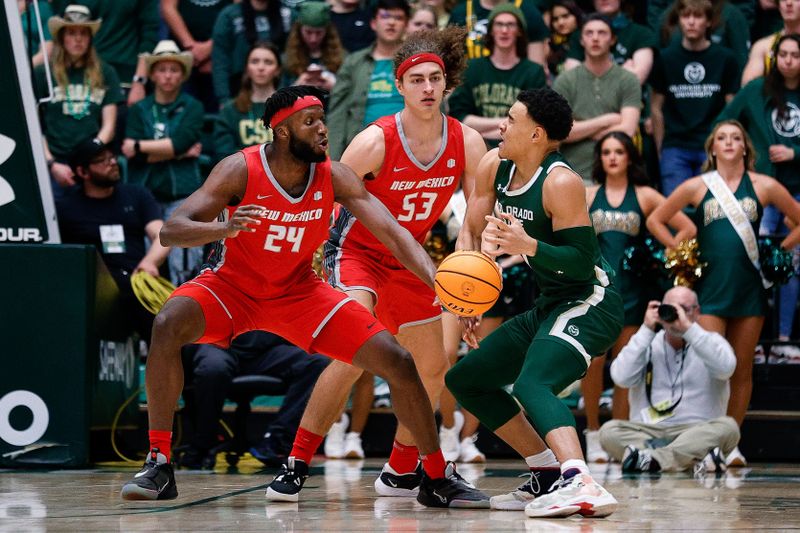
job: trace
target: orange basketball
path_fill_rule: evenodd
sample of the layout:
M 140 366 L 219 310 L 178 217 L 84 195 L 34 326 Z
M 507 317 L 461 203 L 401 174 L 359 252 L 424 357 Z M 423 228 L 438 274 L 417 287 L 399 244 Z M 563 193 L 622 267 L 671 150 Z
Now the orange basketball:
M 443 306 L 449 311 L 457 315 L 468 317 L 479 315 L 488 310 L 498 299 L 502 286 L 502 276 L 498 265 L 490 258 L 481 252 L 471 251 L 459 251 L 453 253 L 445 258 L 440 265 L 435 276 L 435 290 Z

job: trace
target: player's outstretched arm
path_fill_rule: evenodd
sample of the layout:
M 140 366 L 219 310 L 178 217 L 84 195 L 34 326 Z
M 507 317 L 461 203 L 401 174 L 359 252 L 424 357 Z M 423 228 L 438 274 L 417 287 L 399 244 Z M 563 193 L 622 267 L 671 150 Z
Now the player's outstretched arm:
M 259 224 L 262 217 L 263 207 L 255 205 L 240 206 L 229 220 L 223 222 L 215 220 L 227 205 L 238 203 L 245 194 L 247 179 L 247 168 L 243 154 L 237 153 L 227 157 L 215 166 L 205 183 L 182 203 L 165 223 L 160 233 L 160 239 L 163 246 L 191 247 L 199 246 L 228 237 L 234 237 L 241 231 L 255 231 L 250 226 Z
M 494 188 L 494 179 L 500 160 L 497 149 L 493 149 L 483 156 L 477 166 L 472 191 L 465 190 L 465 194 L 469 192 L 467 208 L 464 223 L 461 228 L 456 245 L 456 250 L 481 250 L 481 235 L 486 225 L 485 217 L 492 213 L 496 199 Z
M 402 264 L 432 288 L 436 268 L 424 249 L 405 228 L 399 224 L 384 205 L 365 188 L 360 178 L 348 166 L 338 162 L 332 162 L 332 176 L 336 201 L 343 205 L 374 235 L 383 243 Z

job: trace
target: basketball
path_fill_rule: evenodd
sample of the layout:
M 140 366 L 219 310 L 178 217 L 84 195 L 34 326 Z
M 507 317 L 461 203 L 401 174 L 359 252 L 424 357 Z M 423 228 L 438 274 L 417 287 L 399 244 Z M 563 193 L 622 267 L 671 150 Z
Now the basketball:
M 492 307 L 499 297 L 502 287 L 502 276 L 498 265 L 490 258 L 481 252 L 471 251 L 459 251 L 453 253 L 445 258 L 440 265 L 435 276 L 435 290 L 444 307 L 449 311 L 457 315 L 467 317 L 475 316 L 483 313 Z

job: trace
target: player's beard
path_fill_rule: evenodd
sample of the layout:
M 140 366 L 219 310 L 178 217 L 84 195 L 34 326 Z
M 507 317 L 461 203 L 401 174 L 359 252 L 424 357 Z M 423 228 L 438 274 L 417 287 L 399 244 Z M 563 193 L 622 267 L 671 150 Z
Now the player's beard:
M 327 155 L 324 153 L 318 153 L 314 150 L 314 146 L 310 144 L 292 137 L 289 142 L 289 152 L 296 158 L 307 163 L 320 163 L 326 160 Z

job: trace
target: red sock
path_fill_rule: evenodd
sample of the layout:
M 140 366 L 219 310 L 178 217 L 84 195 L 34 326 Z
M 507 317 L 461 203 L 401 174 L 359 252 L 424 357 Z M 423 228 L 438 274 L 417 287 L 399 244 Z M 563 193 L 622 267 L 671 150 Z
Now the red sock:
M 315 452 L 323 441 L 323 436 L 315 434 L 300 427 L 297 432 L 290 455 L 296 459 L 304 462 L 309 466 Z
M 427 475 L 432 479 L 443 478 L 446 465 L 441 449 L 437 449 L 437 451 L 422 457 L 422 465 Z
M 404 474 L 412 472 L 415 470 L 419 461 L 419 452 L 416 446 L 410 445 L 404 445 L 394 440 L 392 449 L 388 463 L 392 469 L 399 474 Z
M 172 433 L 171 431 L 149 430 L 149 434 L 150 450 L 157 448 L 161 454 L 165 456 L 168 462 L 170 461 L 171 453 L 171 445 Z

